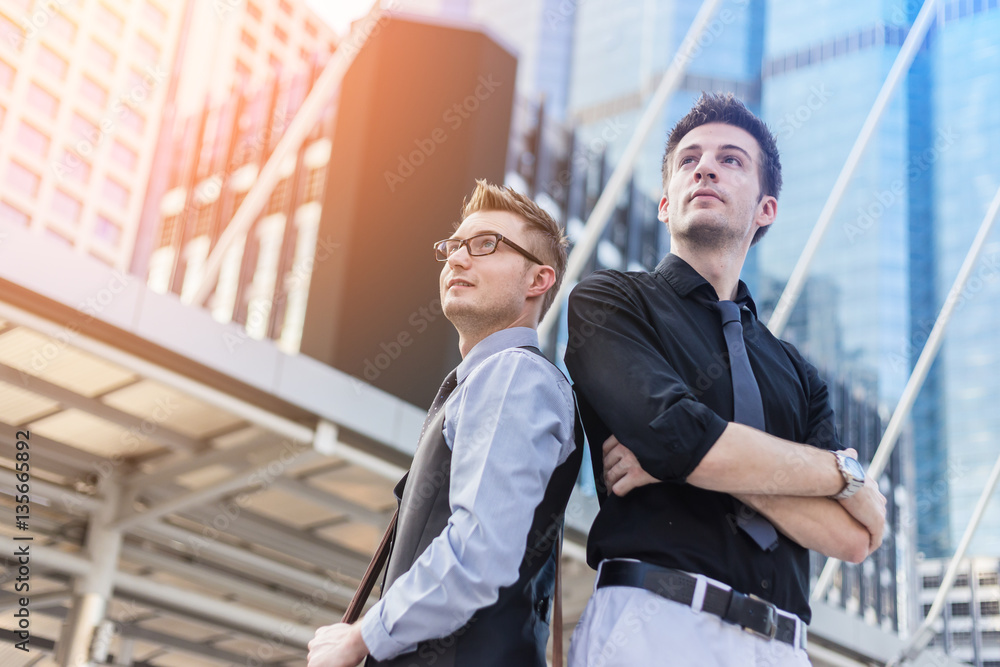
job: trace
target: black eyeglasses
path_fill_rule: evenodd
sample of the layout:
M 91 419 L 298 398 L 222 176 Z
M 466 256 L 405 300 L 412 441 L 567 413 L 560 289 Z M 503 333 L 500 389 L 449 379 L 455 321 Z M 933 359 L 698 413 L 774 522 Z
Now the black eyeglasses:
M 498 233 L 481 233 L 463 240 L 455 238 L 439 241 L 434 244 L 435 257 L 437 261 L 443 262 L 465 245 L 471 256 L 483 256 L 495 253 L 501 242 L 505 243 L 528 259 L 540 265 L 546 264 L 520 246 Z

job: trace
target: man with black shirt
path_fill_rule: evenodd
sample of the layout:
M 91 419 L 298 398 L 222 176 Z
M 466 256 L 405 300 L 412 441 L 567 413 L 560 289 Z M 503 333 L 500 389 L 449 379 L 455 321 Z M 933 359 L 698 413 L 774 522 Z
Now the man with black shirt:
M 663 164 L 664 193 L 658 212 L 671 234 L 671 251 L 652 273 L 599 271 L 578 284 L 568 302 L 569 340 L 565 360 L 579 395 L 599 488 L 607 490 L 588 541 L 588 563 L 599 570 L 595 590 L 573 637 L 570 665 L 809 665 L 805 650 L 810 550 L 858 563 L 880 545 L 884 528 L 885 500 L 857 462 L 854 450 L 843 450 L 836 433 L 825 384 L 794 347 L 775 338 L 757 319 L 756 307 L 739 275 L 750 246 L 761 238 L 775 218 L 781 177 L 776 141 L 766 126 L 731 95 L 704 95 L 671 132 Z

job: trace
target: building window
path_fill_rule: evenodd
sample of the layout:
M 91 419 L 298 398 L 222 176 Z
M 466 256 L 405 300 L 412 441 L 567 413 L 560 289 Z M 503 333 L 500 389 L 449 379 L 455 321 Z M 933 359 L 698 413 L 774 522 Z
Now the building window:
M 136 168 L 138 159 L 137 153 L 116 140 L 112 143 L 111 152 L 111 159 L 127 171 L 131 172 Z
M 311 37 L 316 38 L 318 35 L 318 29 L 314 23 L 308 20 L 305 24 L 305 32 Z
M 106 108 L 108 100 L 108 91 L 102 86 L 87 76 L 83 76 L 81 81 L 80 90 L 81 96 L 92 104 L 98 109 L 102 111 Z
M 27 97 L 28 105 L 34 110 L 49 118 L 54 118 L 58 108 L 58 102 L 57 98 L 33 82 L 29 86 Z
M 951 604 L 951 615 L 954 617 L 966 617 L 970 616 L 971 610 L 970 602 L 956 602 Z
M 931 609 L 932 605 L 931 603 L 927 603 L 923 604 L 923 615 L 926 619 Z
M 36 128 L 26 122 L 22 122 L 18 129 L 17 139 L 19 144 L 26 149 L 31 155 L 43 161 L 47 156 L 50 144 L 50 138 L 45 134 Z
M 257 41 L 246 29 L 241 32 L 241 42 L 251 49 L 256 49 Z
M 51 34 L 57 37 L 62 44 L 71 45 L 75 38 L 77 30 L 77 25 L 60 12 L 53 12 L 50 17 L 50 28 Z
M 952 641 L 955 646 L 969 646 L 972 642 L 972 636 L 970 631 L 957 631 L 952 633 Z
M 13 187 L 18 193 L 32 197 L 37 196 L 40 183 L 40 176 L 33 171 L 15 161 L 11 161 L 8 167 L 6 178 L 7 183 Z
M 247 12 L 255 21 L 260 21 L 262 17 L 262 13 L 259 7 L 253 2 L 247 1 Z
M 281 11 L 287 15 L 292 15 L 293 11 L 292 5 L 286 0 L 279 0 L 279 6 Z
M 968 574 L 957 574 L 954 580 L 954 587 L 969 587 L 969 578 Z
M 286 205 L 286 201 L 289 190 L 289 178 L 285 177 L 276 185 L 269 200 L 269 204 L 267 210 L 267 215 L 269 215 L 283 211 Z
M 121 209 L 127 209 L 129 198 L 129 192 L 127 188 L 111 178 L 107 178 L 104 183 L 103 190 L 104 201 L 113 205 Z
M 279 26 L 275 26 L 274 30 L 274 34 L 277 39 L 282 43 L 287 44 L 288 40 L 288 33 Z
M 167 13 L 153 2 L 146 0 L 143 9 L 143 17 L 152 27 L 161 28 L 165 28 L 167 21 Z
M 984 630 L 981 634 L 982 643 L 984 648 L 995 647 L 1000 649 L 1000 630 Z
M 1000 615 L 1000 601 L 994 600 L 987 600 L 980 603 L 980 612 L 982 616 L 995 616 Z
M 61 160 L 56 168 L 56 173 L 60 180 L 69 179 L 85 186 L 89 181 L 91 170 L 91 166 L 78 155 L 69 151 L 65 151 Z
M 98 215 L 96 221 L 94 233 L 96 238 L 100 240 L 109 246 L 117 246 L 121 235 L 121 230 L 115 223 L 108 218 L 102 215 Z
M 924 576 L 922 579 L 922 587 L 925 589 L 935 589 L 940 587 L 941 581 L 941 575 L 931 575 L 929 576 Z
M 319 201 L 322 197 L 325 184 L 325 167 L 321 167 L 310 170 L 307 178 L 306 193 L 305 201 Z
M 136 35 L 135 49 L 140 61 L 145 64 L 155 64 L 159 62 L 160 58 L 160 51 L 158 47 L 142 35 Z
M 102 3 L 99 3 L 97 9 L 97 22 L 102 28 L 102 30 L 116 36 L 120 36 L 124 26 L 124 21 L 118 13 Z
M 101 139 L 101 134 L 95 125 L 76 113 L 74 113 L 71 119 L 70 126 L 71 131 L 74 136 L 90 142 L 89 150 L 93 151 L 97 142 Z M 85 155 L 82 151 L 78 151 Z
M 0 222 L 15 224 L 22 226 L 27 226 L 30 221 L 30 216 L 5 201 L 0 201 Z
M 978 581 L 981 586 L 994 586 L 998 585 L 998 572 L 986 572 L 984 573 L 980 573 L 979 576 Z
M 108 72 L 113 72 L 116 58 L 113 52 L 97 41 L 91 40 L 89 44 L 88 52 L 88 56 L 92 64 L 101 70 Z
M 16 72 L 14 68 L 5 61 L 0 58 L 0 88 L 9 89 L 12 87 L 14 76 Z
M 68 62 L 59 56 L 47 47 L 43 45 L 39 48 L 38 57 L 38 64 L 45 70 L 57 78 L 61 80 L 65 78 L 68 68 Z
M 21 28 L 2 14 L 0 14 L 0 40 L 4 44 L 11 47 L 16 51 L 20 51 L 23 46 L 24 38 L 24 33 Z
M 128 108 L 121 117 L 122 124 L 140 136 L 144 134 L 146 121 L 140 112 L 132 108 Z
M 74 224 L 79 222 L 82 205 L 77 199 L 57 188 L 53 197 L 52 210 L 58 220 L 69 223 Z

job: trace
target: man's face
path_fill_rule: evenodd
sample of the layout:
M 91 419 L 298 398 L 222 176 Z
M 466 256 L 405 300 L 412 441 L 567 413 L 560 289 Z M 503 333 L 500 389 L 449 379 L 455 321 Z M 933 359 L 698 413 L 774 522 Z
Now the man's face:
M 667 223 L 672 237 L 700 247 L 727 248 L 747 246 L 758 228 L 772 223 L 776 212 L 776 199 L 770 196 L 760 197 L 760 148 L 753 136 L 741 128 L 722 123 L 710 123 L 696 127 L 683 137 L 671 158 L 671 171 L 666 193 L 660 204 L 659 219 Z
M 464 246 L 443 263 L 439 284 L 442 307 L 445 315 L 460 331 L 498 330 L 511 326 L 529 310 L 526 301 L 532 285 L 532 267 L 536 266 L 507 244 L 501 242 L 493 254 L 481 256 L 469 256 L 468 246 Z M 480 211 L 467 217 L 451 237 L 464 239 L 486 232 L 499 233 L 524 248 L 531 250 L 529 235 L 522 220 L 512 213 L 499 211 Z

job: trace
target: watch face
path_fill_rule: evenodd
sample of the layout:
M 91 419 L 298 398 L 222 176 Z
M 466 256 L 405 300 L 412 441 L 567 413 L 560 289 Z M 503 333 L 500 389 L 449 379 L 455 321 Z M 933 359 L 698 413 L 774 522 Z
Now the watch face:
M 865 475 L 864 470 L 860 463 L 855 459 L 845 456 L 843 460 L 845 467 L 849 474 L 858 479 L 864 479 Z

